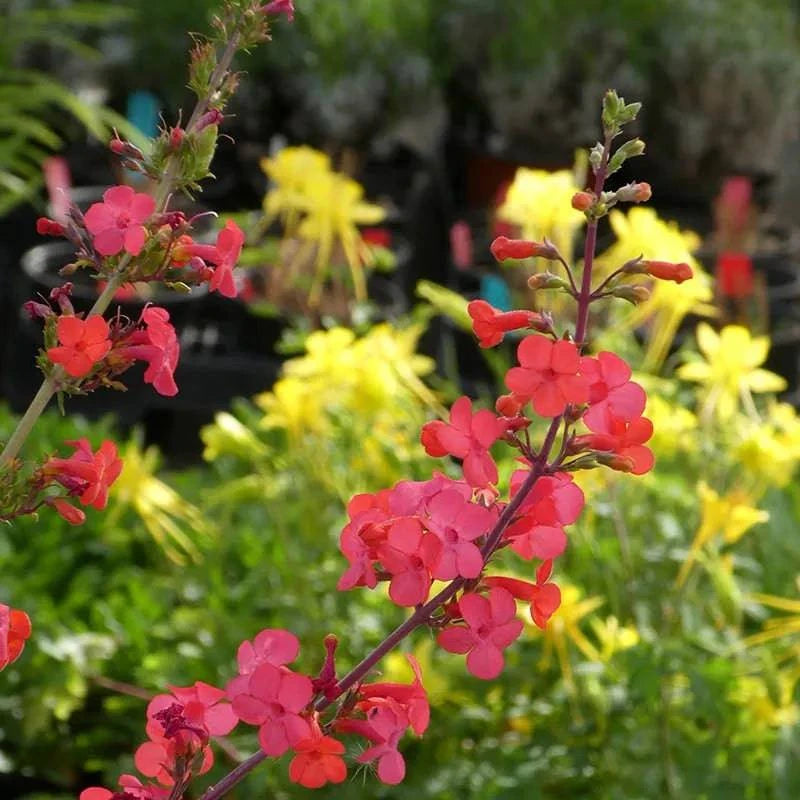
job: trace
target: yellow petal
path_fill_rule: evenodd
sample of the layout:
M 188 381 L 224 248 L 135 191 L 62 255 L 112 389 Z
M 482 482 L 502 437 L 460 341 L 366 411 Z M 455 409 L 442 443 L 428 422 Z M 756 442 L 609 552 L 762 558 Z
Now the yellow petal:
M 784 391 L 787 387 L 787 382 L 783 377 L 765 369 L 755 369 L 746 376 L 746 383 L 751 391 L 759 393 L 768 392 L 779 392 Z
M 696 336 L 699 348 L 710 360 L 719 350 L 720 344 L 720 338 L 714 329 L 708 324 L 704 322 L 700 322 L 697 327 L 696 332 Z

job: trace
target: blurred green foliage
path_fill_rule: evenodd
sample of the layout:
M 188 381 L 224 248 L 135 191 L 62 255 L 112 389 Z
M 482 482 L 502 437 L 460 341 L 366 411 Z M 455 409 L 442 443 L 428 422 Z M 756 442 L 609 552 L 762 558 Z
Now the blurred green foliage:
M 127 10 L 95 2 L 76 2 L 65 5 L 37 2 L 32 4 L 11 0 L 3 21 L 4 33 L 0 40 L 0 216 L 21 202 L 34 200 L 42 184 L 42 164 L 47 157 L 63 147 L 70 122 L 76 122 L 99 141 L 109 139 L 112 127 L 141 144 L 141 138 L 122 116 L 105 107 L 87 103 L 54 75 L 38 67 L 43 52 L 73 57 L 86 62 L 96 61 L 100 54 L 82 40 L 81 33 L 120 24 L 131 18 Z

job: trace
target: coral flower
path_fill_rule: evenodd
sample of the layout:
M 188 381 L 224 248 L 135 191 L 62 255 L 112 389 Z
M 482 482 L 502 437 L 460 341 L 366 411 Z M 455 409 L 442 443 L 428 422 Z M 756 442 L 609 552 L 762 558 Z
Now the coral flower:
M 510 369 L 506 378 L 506 383 L 514 394 L 530 399 L 537 414 L 544 417 L 555 417 L 563 413 L 568 404 L 582 404 L 589 400 L 589 380 L 580 373 L 580 356 L 574 343 L 562 340 L 554 342 L 543 336 L 528 336 L 518 346 L 518 358 L 521 366 Z
M 144 328 L 133 332 L 119 351 L 122 355 L 149 362 L 144 374 L 144 381 L 152 385 L 155 390 L 163 396 L 174 396 L 179 391 L 174 379 L 174 372 L 177 366 L 180 352 L 180 345 L 175 330 L 169 320 L 169 313 L 163 308 L 151 306 L 144 310 L 141 316 Z
M 97 452 L 93 453 L 87 439 L 82 439 L 66 443 L 76 448 L 75 453 L 67 459 L 59 458 L 50 458 L 43 466 L 44 475 L 52 477 L 68 489 L 73 494 L 79 494 L 79 500 L 84 505 L 90 505 L 100 510 L 106 507 L 108 490 L 122 471 L 122 462 L 118 457 L 116 446 L 109 440 L 104 440 Z
M 323 734 L 317 722 L 313 721 L 310 727 L 310 735 L 296 744 L 293 748 L 296 754 L 289 765 L 289 776 L 292 781 L 308 788 L 319 788 L 329 782 L 338 784 L 345 780 L 347 773 L 346 765 L 341 756 L 345 751 L 344 745 L 332 737 Z
M 0 670 L 4 669 L 7 665 L 15 661 L 23 651 L 25 644 L 31 633 L 31 623 L 27 614 L 21 610 L 13 609 L 6 605 L 0 603 Z
M 467 626 L 452 626 L 442 631 L 436 639 L 442 648 L 452 653 L 467 654 L 466 662 L 468 671 L 479 679 L 493 679 L 501 673 L 504 665 L 503 649 L 509 646 L 521 633 L 524 624 L 516 616 L 516 606 L 512 594 L 504 588 L 494 587 L 490 590 L 488 599 L 478 594 L 470 593 L 463 595 L 458 605 Z
M 489 348 L 503 341 L 505 334 L 513 330 L 532 327 L 540 329 L 545 324 L 540 314 L 532 311 L 518 310 L 502 312 L 483 300 L 474 300 L 469 303 L 467 307 L 468 312 L 473 321 L 473 329 L 482 348 Z
M 93 204 L 85 214 L 85 225 L 93 236 L 94 246 L 99 254 L 105 256 L 114 256 L 124 249 L 129 255 L 137 256 L 141 251 L 147 235 L 142 223 L 155 211 L 155 201 L 151 196 L 144 193 L 137 193 L 129 186 L 115 186 L 103 193 L 103 202 Z
M 107 355 L 111 347 L 108 324 L 102 316 L 92 315 L 85 320 L 73 315 L 63 315 L 56 322 L 56 332 L 60 345 L 47 349 L 47 355 L 53 363 L 62 365 L 67 374 L 73 377 L 82 377 L 88 374 L 96 364 Z

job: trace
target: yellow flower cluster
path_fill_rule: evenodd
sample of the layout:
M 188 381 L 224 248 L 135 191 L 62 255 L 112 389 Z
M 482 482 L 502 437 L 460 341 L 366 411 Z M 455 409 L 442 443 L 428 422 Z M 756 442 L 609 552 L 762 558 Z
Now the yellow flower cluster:
M 323 288 L 325 275 L 337 247 L 341 249 L 349 267 L 356 301 L 366 300 L 366 280 L 364 267 L 372 265 L 372 253 L 365 245 L 359 232 L 358 225 L 375 225 L 386 217 L 382 207 L 364 202 L 364 188 L 350 177 L 332 170 L 329 158 L 325 154 L 305 146 L 284 148 L 276 156 L 262 160 L 261 166 L 273 185 L 265 196 L 263 206 L 268 222 L 277 217 L 284 223 L 286 238 L 298 239 L 306 243 L 296 253 L 289 271 L 294 272 L 303 261 L 313 257 L 316 266 L 308 298 L 311 306 L 317 305 Z

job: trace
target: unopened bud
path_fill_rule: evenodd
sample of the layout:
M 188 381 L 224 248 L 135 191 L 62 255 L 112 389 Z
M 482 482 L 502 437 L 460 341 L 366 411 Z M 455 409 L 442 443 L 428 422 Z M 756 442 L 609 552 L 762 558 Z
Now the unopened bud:
M 645 272 L 653 277 L 664 280 L 671 280 L 679 284 L 693 277 L 693 272 L 691 268 L 688 264 L 683 262 L 677 263 L 649 260 L 641 262 Z
M 144 157 L 142 151 L 130 142 L 114 136 L 109 143 L 109 149 L 116 155 L 135 161 L 141 161 Z
M 553 259 L 557 257 L 557 253 L 553 245 L 548 242 L 540 243 L 526 240 L 510 239 L 504 236 L 499 236 L 491 243 L 490 250 L 497 261 L 503 261 L 509 259 L 522 259 L 530 257 L 542 257 L 548 259 Z
M 175 151 L 179 149 L 182 145 L 185 133 L 183 129 L 179 126 L 176 126 L 170 129 L 169 138 L 169 145 L 171 150 Z
M 521 410 L 525 403 L 514 395 L 508 394 L 499 396 L 496 401 L 495 406 L 496 411 L 502 416 L 507 417 L 515 417 Z
M 650 185 L 647 183 L 630 183 L 616 190 L 615 195 L 617 200 L 621 202 L 645 202 L 651 198 L 652 192 Z
M 213 125 L 219 125 L 224 119 L 222 112 L 217 109 L 211 109 L 199 118 L 194 128 L 194 132 L 198 133 Z
M 263 13 L 269 15 L 276 15 L 285 14 L 287 18 L 287 21 L 292 22 L 294 18 L 294 9 L 293 0 L 272 0 L 272 1 L 263 6 L 259 10 Z
M 635 305 L 645 302 L 650 298 L 650 291 L 644 286 L 621 285 L 614 288 L 611 293 L 614 296 L 628 301 Z
M 574 193 L 571 202 L 572 207 L 576 210 L 583 212 L 587 211 L 591 207 L 595 200 L 594 194 L 584 191 Z
M 38 234 L 43 235 L 56 236 L 60 237 L 65 235 L 65 229 L 63 225 L 56 221 L 45 217 L 40 217 L 36 223 L 36 230 Z
M 45 319 L 54 313 L 51 307 L 45 304 L 30 300 L 23 303 L 23 308 L 30 318 L 31 319 Z
M 630 458 L 614 453 L 609 453 L 597 452 L 595 456 L 597 463 L 601 464 L 615 470 L 628 473 L 632 472 L 635 467 L 635 462 Z
M 566 281 L 558 276 L 548 272 L 534 274 L 528 278 L 527 283 L 528 287 L 535 291 L 541 289 L 569 289 L 568 285 Z
M 62 498 L 54 498 L 47 501 L 57 512 L 60 516 L 72 525 L 79 525 L 85 522 L 85 513 Z

